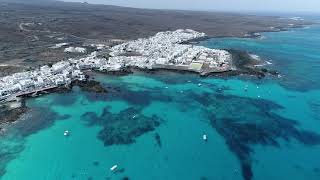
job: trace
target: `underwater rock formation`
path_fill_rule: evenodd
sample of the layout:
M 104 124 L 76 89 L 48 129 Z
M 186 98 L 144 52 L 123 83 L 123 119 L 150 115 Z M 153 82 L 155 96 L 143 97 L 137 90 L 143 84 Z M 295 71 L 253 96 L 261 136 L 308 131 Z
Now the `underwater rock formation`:
M 23 117 L 27 120 L 17 121 L 19 122 L 14 124 L 13 123 L 12 128 L 17 129 L 17 133 L 18 131 L 21 136 L 27 136 L 35 133 L 43 129 L 51 127 L 54 123 L 55 121 L 60 120 L 64 120 L 70 118 L 70 115 L 60 115 L 55 112 L 51 111 L 44 107 L 34 107 Z
M 2 136 L 10 139 L 10 145 L 4 142 L 0 142 L 0 177 L 6 173 L 6 164 L 13 159 L 15 159 L 24 149 L 24 143 L 25 139 L 24 138 L 41 130 L 52 126 L 55 120 L 63 120 L 69 118 L 69 115 L 61 116 L 55 112 L 51 111 L 44 107 L 39 107 L 29 108 L 24 106 L 21 108 L 26 108 L 27 112 L 20 110 L 16 111 L 12 111 L 18 113 L 14 116 L 19 116 L 18 120 L 19 118 L 24 120 L 19 120 L 15 122 L 15 123 L 8 127 L 8 132 L 14 130 L 14 133 L 3 134 Z M 10 135 L 7 137 L 5 136 Z M 17 112 L 22 112 L 20 113 Z
M 148 132 L 155 130 L 155 128 L 159 126 L 162 120 L 156 116 L 148 117 L 142 114 L 141 113 L 141 109 L 133 108 L 129 108 L 124 110 L 117 114 L 111 114 L 106 107 L 102 115 L 98 117 L 93 113 L 87 113 L 82 116 L 86 121 L 89 121 L 87 125 L 93 125 L 98 124 L 104 127 L 98 134 L 98 138 L 103 141 L 105 146 L 114 145 L 129 144 L 134 143 L 136 138 Z
M 311 146 L 320 144 L 320 135 L 316 133 L 298 129 L 299 124 L 297 121 L 281 117 L 273 111 L 282 107 L 270 101 L 239 97 L 230 95 L 212 94 L 205 93 L 201 95 L 192 94 L 195 100 L 202 105 L 208 108 L 207 114 L 210 120 L 210 124 L 225 140 L 229 148 L 239 159 L 241 166 L 243 178 L 246 180 L 250 180 L 253 178 L 251 154 L 254 153 L 253 145 L 259 145 L 272 146 L 280 148 L 279 139 L 287 141 L 294 139 L 303 144 Z
M 162 147 L 162 144 L 160 135 L 157 133 L 156 134 L 155 132 L 154 137 L 158 146 L 161 147 Z
M 100 164 L 100 162 L 98 161 L 94 161 L 93 164 L 95 166 L 99 166 Z
M 156 100 L 166 102 L 172 101 L 172 98 L 161 93 L 159 93 L 159 89 L 150 89 L 150 91 L 134 91 L 130 90 L 130 88 L 123 86 L 125 87 L 122 87 L 121 91 L 113 93 L 113 97 L 109 97 L 110 99 L 115 100 L 124 100 L 131 104 L 138 105 L 136 106 L 141 106 L 145 107 L 151 104 L 151 102 Z
M 77 86 L 81 88 L 81 90 L 89 92 L 100 93 L 107 93 L 107 92 L 106 88 L 99 82 L 94 80 L 81 81 L 77 80 L 73 82 L 72 81 L 72 86 Z
M 20 106 L 18 107 L 13 108 L 9 107 L 11 105 L 2 105 L 0 108 L 0 124 L 1 125 L 7 123 L 11 123 L 16 121 L 17 120 L 30 109 L 28 107 L 27 108 L 24 101 L 22 101 Z M 2 129 L 1 126 L 0 126 L 0 130 Z

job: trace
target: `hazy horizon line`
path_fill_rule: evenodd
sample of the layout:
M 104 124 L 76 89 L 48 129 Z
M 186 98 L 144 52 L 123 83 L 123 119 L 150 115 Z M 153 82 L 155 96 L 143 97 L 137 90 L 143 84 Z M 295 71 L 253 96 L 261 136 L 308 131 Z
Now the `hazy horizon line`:
M 96 2 L 97 3 L 93 2 L 82 1 L 82 2 L 77 1 L 57 0 L 53 0 L 56 1 L 67 2 L 76 3 L 80 3 L 84 4 L 86 3 L 92 5 L 99 5 L 114 6 L 139 9 L 159 10 L 167 10 L 186 11 L 194 11 L 213 12 L 220 12 L 239 13 L 248 13 L 267 14 L 273 13 L 280 14 L 296 14 L 315 15 L 320 15 L 320 12 L 315 10 L 316 11 L 298 10 L 259 10 L 243 9 L 239 10 L 227 9 L 217 9 L 209 8 L 211 9 L 199 8 L 167 8 L 143 7 L 139 7 L 127 5 L 120 5 L 104 3 Z
M 121 5 L 102 3 L 89 2 L 85 1 L 80 2 L 76 0 L 77 1 L 59 0 L 34 0 L 37 2 L 55 2 L 53 1 L 60 2 L 71 3 L 86 4 L 95 5 L 110 6 L 114 6 L 121 7 L 139 9 L 154 10 L 158 10 L 179 11 L 188 11 L 207 12 L 211 12 L 232 13 L 239 13 L 243 14 L 244 13 L 248 14 L 261 15 L 277 15 L 275 16 L 284 15 L 314 15 L 319 15 L 320 17 L 320 12 L 316 11 L 312 11 L 294 10 L 296 11 L 290 10 L 280 10 L 282 11 L 274 10 L 258 10 L 246 9 L 248 10 L 243 9 L 239 10 L 225 9 L 217 9 L 209 8 L 211 9 L 199 8 L 161 8 L 142 7 L 138 7 L 127 5 Z M 36 3 L 31 1 L 18 0 L 14 1 L 6 0 L 0 0 L 0 2 L 16 3 L 19 2 L 29 4 Z

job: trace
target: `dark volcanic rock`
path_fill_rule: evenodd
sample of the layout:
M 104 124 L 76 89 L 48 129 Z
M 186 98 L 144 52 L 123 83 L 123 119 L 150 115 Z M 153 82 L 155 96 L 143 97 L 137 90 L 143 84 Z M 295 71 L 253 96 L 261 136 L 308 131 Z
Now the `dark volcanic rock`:
M 278 72 L 273 70 L 270 70 L 263 68 L 256 67 L 256 65 L 260 65 L 262 62 L 251 57 L 248 52 L 237 50 L 231 49 L 227 50 L 232 54 L 233 61 L 233 65 L 236 66 L 237 69 L 234 71 L 229 72 L 230 75 L 236 75 L 243 74 L 254 75 L 258 77 L 258 78 L 262 78 L 266 76 L 268 74 L 274 75 L 278 75 Z
M 0 109 L 0 124 L 6 123 L 10 123 L 14 122 L 20 118 L 21 116 L 27 112 L 28 112 L 29 108 L 25 106 L 24 100 L 22 103 L 21 101 L 21 106 L 16 108 L 11 108 L 7 106 L 9 105 L 2 105 L 2 107 Z M 1 131 L 1 126 L 0 129 Z
M 77 80 L 72 82 L 72 86 L 78 86 L 84 91 L 99 93 L 107 93 L 107 90 L 100 84 L 102 83 L 93 80 L 81 81 L 80 81 Z
M 26 107 L 19 107 L 21 108 L 12 109 L 7 111 L 5 110 L 6 111 L 1 111 L 0 116 L 0 123 L 12 122 L 16 121 L 19 117 L 28 111 L 28 108 Z
M 131 68 L 129 67 L 125 67 L 127 68 L 122 68 L 121 70 L 115 71 L 104 71 L 100 72 L 102 71 L 97 71 L 97 73 L 101 73 L 109 75 L 118 76 L 122 76 L 126 75 L 131 74 L 133 73 Z

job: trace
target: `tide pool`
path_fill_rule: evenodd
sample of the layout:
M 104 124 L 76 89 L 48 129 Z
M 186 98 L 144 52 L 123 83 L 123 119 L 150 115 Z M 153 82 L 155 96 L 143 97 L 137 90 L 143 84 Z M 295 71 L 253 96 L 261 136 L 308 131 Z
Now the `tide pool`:
M 7 133 L 0 138 L 0 167 L 2 174 L 1 179 L 8 180 L 41 179 L 53 180 L 60 179 L 116 179 L 161 180 L 190 179 L 209 180 L 213 179 L 236 180 L 264 180 L 268 179 L 315 180 L 320 179 L 320 114 L 319 57 L 320 27 L 314 26 L 308 29 L 295 29 L 291 31 L 275 33 L 264 33 L 262 39 L 239 39 L 233 38 L 211 39 L 201 43 L 207 47 L 228 48 L 246 50 L 272 62 L 267 68 L 278 69 L 284 77 L 280 78 L 269 77 L 261 80 L 247 77 L 219 78 L 202 78 L 196 75 L 161 72 L 154 74 L 139 73 L 123 76 L 111 76 L 97 73 L 94 78 L 106 87 L 108 93 L 99 94 L 83 91 L 77 87 L 66 93 L 55 93 L 27 100 L 27 105 L 31 108 L 31 112 L 18 122 L 8 129 Z M 65 130 L 70 130 L 70 137 L 63 136 Z M 109 171 L 113 165 L 118 165 L 116 171 Z M 202 139 L 203 135 L 207 135 L 208 141 Z

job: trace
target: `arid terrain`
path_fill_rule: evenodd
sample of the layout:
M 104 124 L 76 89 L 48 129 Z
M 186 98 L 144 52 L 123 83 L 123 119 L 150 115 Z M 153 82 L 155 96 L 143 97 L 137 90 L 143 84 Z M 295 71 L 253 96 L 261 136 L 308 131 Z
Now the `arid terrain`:
M 251 35 L 255 32 L 272 31 L 279 31 L 291 27 L 298 27 L 309 22 L 272 17 L 216 12 L 180 11 L 170 10 L 158 10 L 140 9 L 101 5 L 94 5 L 83 3 L 70 3 L 53 1 L 22 4 L 21 3 L 5 2 L 0 1 L 0 76 L 46 64 L 52 63 L 69 58 L 84 55 L 80 53 L 65 53 L 62 48 L 52 48 L 55 44 L 62 43 L 69 43 L 68 46 L 85 46 L 94 43 L 101 43 L 109 45 L 131 39 L 135 39 L 152 35 L 160 31 L 171 30 L 175 30 L 181 28 L 189 28 L 197 31 L 204 32 L 210 37 L 233 36 L 242 37 Z

